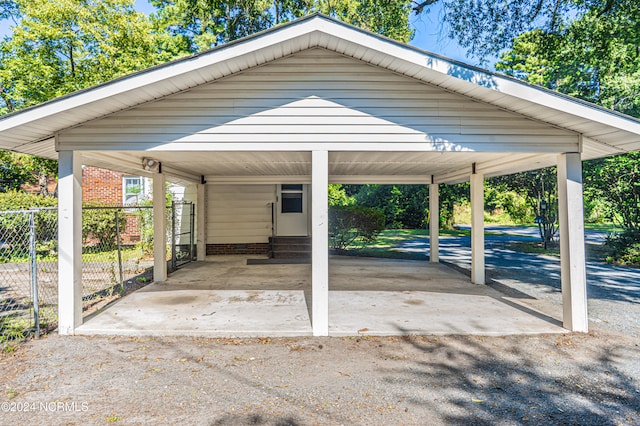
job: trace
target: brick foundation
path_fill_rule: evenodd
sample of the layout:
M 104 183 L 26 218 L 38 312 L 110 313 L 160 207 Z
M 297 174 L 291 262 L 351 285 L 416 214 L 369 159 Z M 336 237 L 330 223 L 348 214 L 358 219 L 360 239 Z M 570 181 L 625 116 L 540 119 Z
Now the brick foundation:
M 247 243 L 243 244 L 206 244 L 206 255 L 237 255 L 242 254 L 265 255 L 269 255 L 270 249 L 270 243 Z

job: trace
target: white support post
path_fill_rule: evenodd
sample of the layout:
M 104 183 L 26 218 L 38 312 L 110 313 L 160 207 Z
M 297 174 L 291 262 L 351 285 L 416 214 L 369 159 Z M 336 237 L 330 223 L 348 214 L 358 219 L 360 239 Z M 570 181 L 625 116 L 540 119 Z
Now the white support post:
M 483 174 L 473 173 L 470 178 L 471 217 L 471 246 L 472 252 L 471 281 L 475 284 L 485 284 L 485 266 L 484 243 L 484 178 Z
M 207 213 L 206 204 L 206 186 L 203 184 L 197 184 L 196 215 L 196 242 L 197 260 L 204 261 L 206 257 L 206 217 Z
M 580 153 L 566 153 L 558 156 L 557 172 L 558 184 L 558 201 L 561 263 L 561 279 L 563 314 L 563 327 L 569 330 L 579 332 L 588 332 L 588 325 L 584 229 L 583 191 L 582 178 L 582 163 Z
M 430 262 L 435 263 L 439 263 L 439 186 L 436 182 L 429 185 L 429 222 L 430 258 Z
M 166 202 L 166 182 L 164 174 L 160 173 L 156 173 L 153 177 L 153 210 L 154 250 L 154 281 L 159 282 L 165 281 L 167 277 L 167 261 L 166 256 L 167 244 L 166 231 L 167 233 L 166 224 L 167 209 Z
M 58 310 L 58 330 L 60 335 L 69 335 L 74 334 L 76 328 L 82 324 L 82 172 L 81 157 L 79 153 L 72 151 L 60 151 L 58 162 Z
M 312 326 L 313 336 L 328 336 L 329 311 L 328 306 L 328 180 L 328 151 L 312 151 L 312 207 L 311 211 L 312 219 Z

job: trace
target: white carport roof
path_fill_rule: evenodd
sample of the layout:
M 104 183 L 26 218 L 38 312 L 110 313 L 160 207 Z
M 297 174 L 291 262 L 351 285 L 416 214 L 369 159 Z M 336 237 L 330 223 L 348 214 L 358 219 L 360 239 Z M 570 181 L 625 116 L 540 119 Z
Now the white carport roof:
M 501 75 L 445 58 L 348 25 L 323 15 L 315 14 L 207 51 L 132 74 L 0 118 L 0 148 L 57 159 L 55 139 L 57 133 L 96 119 L 211 82 L 307 49 L 318 47 L 388 70 L 504 110 L 514 112 L 530 119 L 581 135 L 583 160 L 618 154 L 640 149 L 640 120 Z M 555 164 L 555 155 L 521 155 L 508 159 L 493 153 L 451 152 L 451 158 L 442 156 L 447 152 L 422 153 L 431 165 L 450 162 L 450 168 L 435 171 L 444 173 L 438 181 L 459 181 L 468 171 L 472 163 L 485 162 L 487 175 L 533 169 Z M 344 171 L 358 164 L 394 163 L 399 164 L 416 163 L 416 174 L 425 172 L 419 168 L 420 155 L 399 152 L 392 155 L 378 153 L 367 156 L 363 153 L 352 152 L 331 158 L 335 174 L 345 174 L 338 164 L 345 164 Z M 192 156 L 154 151 L 153 157 L 166 162 L 168 174 L 186 178 L 208 173 L 199 169 Z M 141 153 L 137 153 L 125 161 L 117 162 L 121 170 L 139 174 Z M 107 167 L 119 156 L 112 154 L 87 156 L 90 164 Z M 302 153 L 296 153 L 301 158 L 294 158 L 289 155 L 282 159 L 282 164 L 307 164 L 311 161 Z M 234 157 L 239 162 L 256 162 L 256 154 L 246 153 Z M 230 159 L 219 158 L 219 164 L 234 164 Z M 273 152 L 271 162 L 277 164 L 279 154 Z M 444 172 L 457 169 L 458 173 Z M 388 166 L 390 174 L 394 166 Z

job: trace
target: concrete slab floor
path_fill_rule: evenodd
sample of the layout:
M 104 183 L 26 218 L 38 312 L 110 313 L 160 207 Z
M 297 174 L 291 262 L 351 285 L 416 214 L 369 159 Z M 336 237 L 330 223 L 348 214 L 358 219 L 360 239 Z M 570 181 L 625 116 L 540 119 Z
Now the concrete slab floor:
M 76 330 L 77 334 L 141 335 L 186 335 L 216 337 L 303 336 L 312 334 L 310 317 L 311 299 L 311 264 L 273 265 L 246 265 L 247 256 L 210 256 L 206 261 L 193 263 L 174 273 L 164 283 L 153 283 L 127 296 L 88 319 Z M 487 286 L 472 285 L 466 276 L 444 265 L 425 262 L 370 258 L 330 257 L 329 331 L 332 336 L 360 335 L 454 334 L 502 335 L 565 332 L 559 321 L 529 308 L 519 300 L 510 298 Z

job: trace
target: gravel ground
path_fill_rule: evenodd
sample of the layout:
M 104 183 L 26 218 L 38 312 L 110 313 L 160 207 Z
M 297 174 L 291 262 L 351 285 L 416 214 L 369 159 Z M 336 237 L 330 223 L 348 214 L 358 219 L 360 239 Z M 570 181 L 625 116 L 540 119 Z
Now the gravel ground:
M 448 336 L 246 339 L 98 337 L 62 337 L 54 334 L 26 343 L 13 352 L 0 354 L 0 424 L 18 425 L 165 424 L 228 425 L 441 425 L 458 424 L 489 425 L 640 425 L 640 342 L 635 328 L 620 326 L 626 315 L 638 315 L 637 293 L 629 291 L 630 298 L 607 299 L 606 315 L 616 321 L 592 321 L 590 334 L 492 337 Z M 494 287 L 522 300 L 541 311 L 558 316 L 558 294 L 555 284 L 522 268 L 507 268 Z M 546 274 L 544 268 L 538 268 L 538 275 Z
M 599 330 L 588 334 L 496 337 L 459 336 L 437 337 L 232 339 L 60 337 L 55 335 L 27 343 L 15 352 L 0 357 L 0 373 L 3 378 L 0 424 L 152 424 L 253 425 L 372 425 L 463 424 L 488 425 L 535 424 L 640 425 L 639 349 L 637 340 Z

